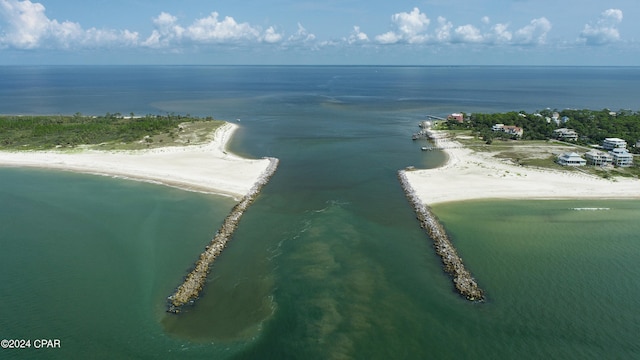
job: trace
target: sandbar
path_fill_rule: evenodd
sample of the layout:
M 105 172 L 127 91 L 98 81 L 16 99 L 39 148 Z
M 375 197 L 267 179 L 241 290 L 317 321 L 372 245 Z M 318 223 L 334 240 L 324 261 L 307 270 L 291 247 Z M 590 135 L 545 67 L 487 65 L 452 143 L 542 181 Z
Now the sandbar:
M 225 150 L 227 144 L 233 134 L 238 128 L 237 124 L 227 123 L 215 130 L 212 141 L 204 144 L 179 146 L 130 151 L 106 151 L 87 149 L 68 151 L 61 150 L 41 151 L 0 151 L 0 166 L 29 167 L 60 170 L 125 178 L 141 181 L 156 183 L 188 190 L 229 196 L 238 199 L 247 194 L 270 165 L 270 159 L 246 159 Z
M 620 177 L 606 179 L 582 173 L 521 166 L 506 160 L 495 158 L 491 153 L 474 151 L 464 147 L 456 141 L 448 139 L 444 131 L 435 131 L 437 146 L 443 148 L 449 158 L 444 166 L 432 169 L 425 169 L 406 171 L 407 180 L 422 202 L 428 205 L 457 201 L 484 199 L 640 199 L 640 180 Z

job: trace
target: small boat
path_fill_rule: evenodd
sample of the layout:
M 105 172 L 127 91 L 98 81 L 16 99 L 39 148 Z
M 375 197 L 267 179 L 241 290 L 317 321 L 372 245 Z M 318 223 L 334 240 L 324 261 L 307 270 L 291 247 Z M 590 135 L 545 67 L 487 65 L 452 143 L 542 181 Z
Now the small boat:
M 423 151 L 427 151 L 432 149 L 431 148 L 427 147 L 421 147 L 422 152 Z

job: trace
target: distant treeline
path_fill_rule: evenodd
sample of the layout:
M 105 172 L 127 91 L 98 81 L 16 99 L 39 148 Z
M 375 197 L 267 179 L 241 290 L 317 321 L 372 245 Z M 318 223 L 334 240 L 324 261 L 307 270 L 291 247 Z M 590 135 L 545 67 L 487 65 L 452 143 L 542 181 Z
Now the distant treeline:
M 14 148 L 45 149 L 57 147 L 71 147 L 82 144 L 98 144 L 112 142 L 128 143 L 141 140 L 146 136 L 151 136 L 165 133 L 170 134 L 178 131 L 179 123 L 199 121 L 213 121 L 212 117 L 202 118 L 172 114 L 164 115 L 147 115 L 138 117 L 133 114 L 126 116 L 117 113 L 113 114 L 109 113 L 101 116 L 83 116 L 80 112 L 73 115 L 29 116 L 0 116 L 0 148 Z
M 522 128 L 524 132 L 522 139 L 535 140 L 541 140 L 553 138 L 553 131 L 559 128 L 567 128 L 575 130 L 579 136 L 577 143 L 586 145 L 591 144 L 600 144 L 605 138 L 614 137 L 626 140 L 630 151 L 638 153 L 640 149 L 633 147 L 640 138 L 640 112 L 635 112 L 628 110 L 621 110 L 614 112 L 607 109 L 597 111 L 593 110 L 553 110 L 547 109 L 533 113 L 528 113 L 523 111 L 517 112 L 498 113 L 488 114 L 479 113 L 466 116 L 467 121 L 460 123 L 449 121 L 445 125 L 450 129 L 472 129 L 480 136 L 488 140 L 500 137 L 509 136 L 503 133 L 491 131 L 492 126 L 498 123 L 517 126 Z M 554 120 L 548 121 L 554 117 L 554 113 L 558 114 L 559 125 Z

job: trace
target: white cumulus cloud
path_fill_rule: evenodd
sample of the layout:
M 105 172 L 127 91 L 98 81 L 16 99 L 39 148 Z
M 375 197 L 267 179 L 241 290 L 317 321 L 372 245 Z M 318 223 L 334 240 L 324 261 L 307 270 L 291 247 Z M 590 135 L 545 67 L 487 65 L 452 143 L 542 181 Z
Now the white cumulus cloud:
M 196 42 L 210 43 L 221 42 L 227 42 L 237 40 L 258 40 L 260 37 L 260 31 L 247 23 L 238 23 L 233 17 L 227 16 L 220 21 L 218 12 L 213 12 L 208 17 L 197 19 L 189 26 L 185 29 L 185 36 L 190 39 Z
M 534 19 L 527 25 L 517 30 L 514 35 L 513 40 L 515 43 L 523 45 L 540 45 L 545 44 L 547 33 L 551 30 L 552 26 L 550 21 L 544 17 Z
M 586 24 L 579 38 L 580 41 L 590 45 L 600 45 L 618 41 L 620 40 L 620 35 L 616 26 L 622 22 L 623 18 L 623 12 L 619 9 L 609 9 L 601 13 L 596 23 Z
M 480 17 L 479 25 L 469 24 L 455 25 L 445 17 L 438 16 L 435 27 L 429 31 L 430 19 L 416 7 L 411 12 L 397 13 L 392 16 L 393 29 L 385 33 L 375 36 L 376 42 L 380 44 L 394 44 L 398 43 L 411 44 L 473 44 L 478 45 L 482 44 L 491 45 L 545 45 L 546 37 L 552 27 L 551 22 L 544 17 L 531 20 L 530 23 L 514 31 L 509 29 L 509 24 L 503 23 L 491 24 L 491 19 L 487 16 Z
M 138 40 L 138 33 L 126 30 L 103 30 L 94 28 L 84 29 L 80 24 L 68 21 L 61 22 L 47 18 L 45 8 L 42 4 L 29 1 L 5 0 L 0 0 L 0 47 L 10 47 L 20 49 L 53 48 L 97 47 L 118 45 L 125 46 L 136 44 Z
M 369 41 L 369 38 L 367 34 L 361 31 L 359 26 L 354 26 L 353 29 L 352 33 L 350 35 L 346 40 L 347 44 L 361 43 L 365 43 Z
M 277 43 L 282 41 L 283 35 L 277 32 L 273 25 L 263 31 L 258 27 L 253 26 L 248 23 L 239 23 L 232 17 L 226 16 L 221 20 L 219 13 L 213 12 L 208 16 L 194 20 L 190 25 L 184 26 L 179 24 L 177 17 L 163 11 L 160 15 L 153 19 L 154 29 L 151 34 L 142 44 L 143 46 L 159 48 L 178 47 L 185 43 L 198 44 L 209 44 L 255 42 Z
M 277 43 L 283 41 L 283 36 L 272 26 L 264 30 L 245 22 L 239 22 L 229 16 L 221 18 L 216 11 L 207 16 L 195 20 L 188 26 L 181 25 L 177 17 L 166 12 L 162 12 L 152 20 L 153 28 L 150 35 L 142 39 L 138 33 L 130 30 L 98 29 L 94 28 L 85 29 L 79 23 L 68 21 L 60 22 L 47 16 L 45 7 L 40 3 L 24 0 L 0 0 L 0 48 L 31 49 L 67 49 L 90 48 L 132 47 L 169 48 L 176 49 L 189 44 L 205 44 L 250 42 Z
M 295 34 L 291 35 L 288 39 L 288 42 L 293 43 L 308 43 L 312 42 L 316 40 L 316 36 L 312 33 L 310 33 L 301 23 L 297 23 L 298 28 Z
M 511 41 L 513 37 L 512 33 L 508 30 L 508 24 L 497 24 L 492 27 L 493 34 L 492 32 L 492 37 L 496 43 L 507 43 Z
M 482 43 L 485 39 L 483 35 L 480 30 L 472 25 L 468 24 L 466 25 L 460 26 L 455 29 L 453 39 L 455 42 L 472 43 Z
M 404 12 L 392 15 L 392 23 L 396 29 L 375 37 L 376 41 L 383 44 L 389 44 L 401 42 L 412 43 L 422 43 L 428 41 L 428 36 L 426 35 L 426 31 L 430 23 L 430 19 L 416 7 L 410 13 Z
M 283 35 L 277 32 L 273 26 L 267 28 L 264 33 L 262 39 L 264 42 L 269 43 L 277 43 L 281 41 L 283 37 Z
M 168 13 L 162 12 L 159 16 L 153 19 L 154 29 L 151 34 L 142 44 L 142 45 L 150 47 L 164 47 L 169 45 L 173 41 L 180 40 L 184 33 L 185 29 L 177 23 L 178 18 Z
M 445 18 L 440 15 L 437 20 L 438 26 L 435 31 L 434 40 L 438 42 L 446 42 L 450 41 L 451 37 L 451 31 L 453 27 L 453 24 Z

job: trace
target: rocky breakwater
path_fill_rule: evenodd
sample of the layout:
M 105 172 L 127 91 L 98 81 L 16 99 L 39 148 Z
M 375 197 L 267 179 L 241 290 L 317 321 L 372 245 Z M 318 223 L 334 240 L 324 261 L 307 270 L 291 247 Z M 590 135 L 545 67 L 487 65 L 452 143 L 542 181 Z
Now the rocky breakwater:
M 473 301 L 484 301 L 484 291 L 480 289 L 476 282 L 464 265 L 462 260 L 446 234 L 445 230 L 437 218 L 432 212 L 429 207 L 422 202 L 408 181 L 405 174 L 405 170 L 398 171 L 398 177 L 407 198 L 414 208 L 421 225 L 427 232 L 430 238 L 433 240 L 436 253 L 441 257 L 445 272 L 451 276 L 457 291 L 468 300 Z
M 182 307 L 189 304 L 193 304 L 198 297 L 205 284 L 211 265 L 223 250 L 235 231 L 243 214 L 258 196 L 263 186 L 266 185 L 275 172 L 278 166 L 279 160 L 275 158 L 269 158 L 270 164 L 250 190 L 233 208 L 230 213 L 226 218 L 214 237 L 196 262 L 194 268 L 185 278 L 183 283 L 177 288 L 173 294 L 168 297 L 168 312 L 177 314 L 181 311 Z

